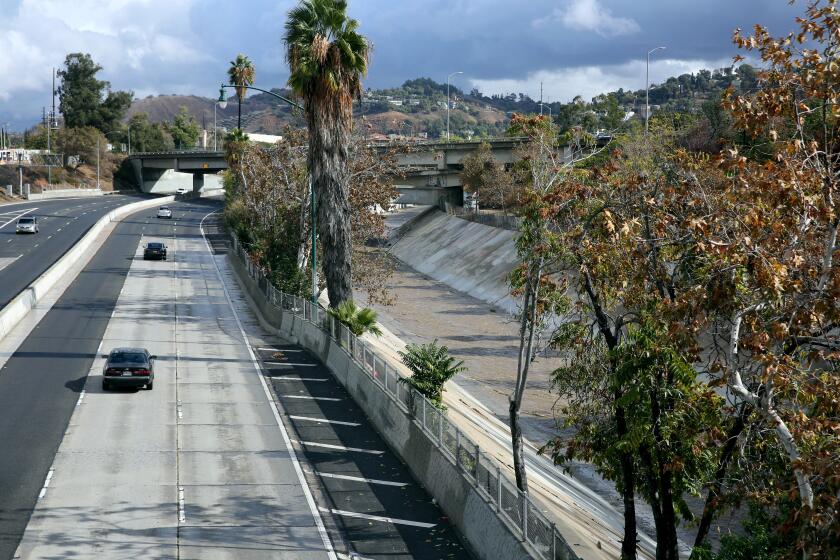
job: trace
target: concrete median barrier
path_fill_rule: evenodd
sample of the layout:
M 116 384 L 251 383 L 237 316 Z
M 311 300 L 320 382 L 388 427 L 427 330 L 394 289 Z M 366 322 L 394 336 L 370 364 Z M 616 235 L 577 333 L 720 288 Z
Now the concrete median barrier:
M 174 197 L 162 197 L 138 202 L 125 205 L 113 210 L 98 220 L 77 243 L 48 269 L 28 286 L 0 311 L 0 340 L 8 335 L 11 331 L 43 297 L 68 271 L 77 260 L 81 258 L 94 243 L 101 232 L 112 222 L 119 221 L 127 215 L 137 211 L 174 201 Z

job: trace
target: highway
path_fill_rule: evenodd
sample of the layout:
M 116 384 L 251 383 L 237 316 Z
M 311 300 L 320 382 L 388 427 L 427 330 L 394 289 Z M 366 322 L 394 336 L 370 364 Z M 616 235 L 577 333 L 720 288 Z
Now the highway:
M 99 218 L 118 207 L 142 199 L 138 196 L 109 195 L 97 197 L 46 200 L 0 205 L 0 307 L 4 306 L 50 266 L 82 237 Z M 24 215 L 37 217 L 41 231 L 37 234 L 15 234 L 17 218 Z
M 275 381 L 271 362 L 277 347 L 292 355 L 300 349 L 258 331 L 219 255 L 214 258 L 199 229 L 202 219 L 218 206 L 200 200 L 175 204 L 172 222 L 155 220 L 153 210 L 140 211 L 119 224 L 105 243 L 0 371 L 0 447 L 11 451 L 0 456 L 0 559 L 11 558 L 202 558 L 346 558 L 345 552 L 365 551 L 368 558 L 470 558 L 445 516 L 378 438 L 355 406 L 348 402 L 334 411 L 339 421 L 357 424 L 352 431 L 302 429 L 284 409 L 287 402 L 345 398 L 335 383 L 315 386 L 309 396 L 303 384 L 289 399 L 287 381 Z M 158 356 L 154 390 L 101 390 L 102 355 L 115 346 L 142 345 Z M 142 244 L 150 239 L 166 241 L 171 257 L 167 262 L 142 261 Z M 294 376 L 328 375 L 324 367 L 302 356 L 282 373 Z M 293 416 L 317 418 L 308 422 L 329 427 L 325 410 L 297 407 Z M 375 454 L 360 452 L 351 443 L 374 450 Z M 275 404 L 273 390 L 284 396 Z

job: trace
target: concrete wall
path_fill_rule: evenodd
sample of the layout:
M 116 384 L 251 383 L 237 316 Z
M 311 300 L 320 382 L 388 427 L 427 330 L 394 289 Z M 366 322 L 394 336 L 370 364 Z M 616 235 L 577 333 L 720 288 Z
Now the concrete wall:
M 36 193 L 26 192 L 26 200 L 36 200 L 60 198 L 88 197 L 93 196 L 102 196 L 104 192 L 100 189 L 57 189 L 53 190 L 47 190 L 40 193 Z
M 440 451 L 407 412 L 393 399 L 324 331 L 298 316 L 283 311 L 269 302 L 260 287 L 250 276 L 239 258 L 231 252 L 228 259 L 259 318 L 264 327 L 306 348 L 326 364 L 363 410 L 379 433 L 391 448 L 408 466 L 416 478 L 437 501 L 480 559 L 523 559 L 533 557 L 528 549 L 461 473 L 456 465 Z
M 393 246 L 390 251 L 396 258 L 418 271 L 446 284 L 455 289 L 508 311 L 516 311 L 516 302 L 510 294 L 508 275 L 519 263 L 515 246 L 516 232 L 492 227 L 467 221 L 436 210 L 420 216 Z
M 193 173 L 188 173 L 178 172 L 172 169 L 147 169 L 143 169 L 143 183 L 142 188 L 143 192 L 158 194 L 174 194 L 178 188 L 185 188 L 190 190 L 194 190 L 195 180 Z M 202 191 L 206 190 L 222 188 L 222 176 L 214 174 L 203 174 L 203 186 L 198 189 Z

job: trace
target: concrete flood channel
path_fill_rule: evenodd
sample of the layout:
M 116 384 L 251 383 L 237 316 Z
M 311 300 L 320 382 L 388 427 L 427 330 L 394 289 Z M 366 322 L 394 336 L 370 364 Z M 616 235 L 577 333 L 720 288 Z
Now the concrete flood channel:
M 282 419 L 299 454 L 303 468 L 328 529 L 337 538 L 336 551 L 346 547 L 346 558 L 431 559 L 468 559 L 473 557 L 444 513 L 377 433 L 364 413 L 324 364 L 305 349 L 278 336 L 269 334 L 261 327 L 248 302 L 239 290 L 235 276 L 222 255 L 216 258 L 252 347 L 280 405 Z M 223 244 L 214 242 L 212 225 L 207 232 L 214 248 L 222 249 Z

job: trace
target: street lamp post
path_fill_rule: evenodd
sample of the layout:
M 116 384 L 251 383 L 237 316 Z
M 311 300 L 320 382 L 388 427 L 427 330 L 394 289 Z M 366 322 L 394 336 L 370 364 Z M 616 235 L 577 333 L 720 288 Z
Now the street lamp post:
M 650 55 L 655 52 L 659 50 L 665 50 L 667 47 L 661 46 L 648 51 L 647 55 L 646 68 L 646 100 L 645 123 L 645 136 L 647 136 L 649 126 L 648 124 L 650 112 L 649 99 L 649 69 Z
M 458 71 L 452 73 L 447 76 L 447 137 L 446 139 L 448 143 L 450 139 L 450 80 L 453 76 L 464 73 L 462 71 Z
M 311 211 L 311 241 L 312 247 L 311 260 L 312 264 L 311 268 L 312 274 L 312 303 L 317 304 L 318 293 L 317 284 L 317 229 L 316 198 L 314 190 L 314 184 L 310 169 L 309 178 L 310 201 Z M 277 98 L 286 103 L 304 112 L 303 106 L 285 97 L 270 91 L 252 86 L 242 86 L 247 89 L 251 89 L 265 93 Z M 236 86 L 221 84 L 219 93 L 218 104 L 221 109 L 226 109 L 227 103 L 225 92 L 225 88 L 231 88 L 235 90 Z

